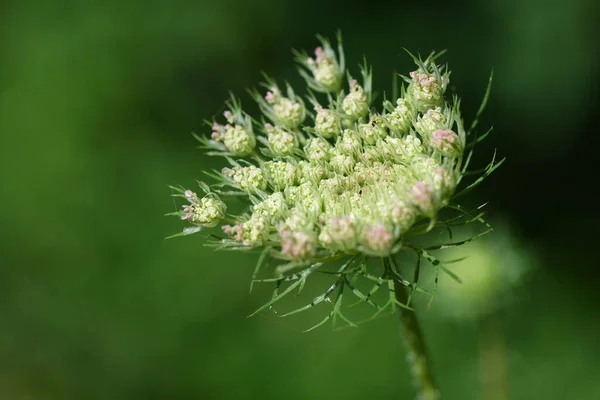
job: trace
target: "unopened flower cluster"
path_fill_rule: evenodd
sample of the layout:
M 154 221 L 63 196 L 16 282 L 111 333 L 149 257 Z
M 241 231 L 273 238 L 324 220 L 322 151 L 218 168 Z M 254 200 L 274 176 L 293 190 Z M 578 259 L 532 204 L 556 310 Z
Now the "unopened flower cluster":
M 199 138 L 210 154 L 223 156 L 228 165 L 214 173 L 212 187 L 203 184 L 204 197 L 187 190 L 180 195 L 187 200 L 179 217 L 200 228 L 222 225 L 223 243 L 228 246 L 270 247 L 282 258 L 292 260 L 308 260 L 340 253 L 386 256 L 401 250 L 404 236 L 414 233 L 417 224 L 425 232 L 433 226 L 439 211 L 448 204 L 461 177 L 461 165 L 465 148 L 465 134 L 456 101 L 448 101 L 445 94 L 449 81 L 449 70 L 437 65 L 433 56 L 423 61 L 415 58 L 416 68 L 405 75 L 397 98 L 375 97 L 372 88 L 372 72 L 366 65 L 361 67 L 359 77 L 352 77 L 346 69 L 341 46 L 336 52 L 327 40 L 322 40 L 322 46 L 316 49 L 313 56 L 303 53 L 295 54 L 307 86 L 306 95 L 302 97 L 288 85 L 281 86 L 271 79 L 264 83 L 264 89 L 251 92 L 263 115 L 248 116 L 236 99 L 231 100 L 222 118 L 213 121 L 211 138 Z M 249 209 L 240 215 L 227 215 L 224 199 L 248 198 Z

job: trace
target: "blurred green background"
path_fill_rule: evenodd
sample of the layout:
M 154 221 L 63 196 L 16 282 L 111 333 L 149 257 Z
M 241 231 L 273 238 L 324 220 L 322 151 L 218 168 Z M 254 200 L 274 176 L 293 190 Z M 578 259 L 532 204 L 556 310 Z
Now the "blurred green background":
M 447 48 L 453 88 L 463 97 L 464 117 L 472 119 L 492 67 L 496 70 L 493 94 L 482 124 L 495 126 L 494 134 L 481 149 L 477 162 L 486 163 L 495 147 L 509 161 L 470 198 L 471 206 L 490 199 L 489 218 L 509 227 L 482 242 L 496 247 L 492 263 L 504 273 L 522 269 L 514 289 L 496 292 L 501 304 L 481 317 L 455 315 L 452 299 L 422 314 L 444 399 L 600 399 L 600 322 L 598 308 L 597 210 L 596 171 L 599 117 L 599 8 L 596 0 L 478 0 L 410 2 L 238 0 L 202 1 L 107 0 L 103 2 L 11 0 L 0 4 L 0 172 L 2 191 L 0 214 L 0 399 L 310 399 L 413 398 L 413 392 L 396 319 L 389 316 L 357 328 L 334 332 L 327 326 L 306 335 L 301 331 L 322 318 L 326 308 L 285 320 L 268 314 L 245 318 L 268 298 L 270 287 L 259 287 L 249 295 L 248 285 L 256 257 L 206 250 L 199 235 L 165 242 L 163 238 L 182 229 L 181 222 L 161 216 L 175 208 L 167 184 L 193 185 L 203 169 L 217 165 L 197 151 L 190 131 L 206 132 L 202 121 L 220 113 L 230 90 L 241 95 L 261 79 L 260 70 L 298 84 L 290 48 L 314 49 L 316 32 L 332 37 L 341 28 L 351 67 L 365 55 L 375 68 L 375 86 L 389 90 L 393 70 L 406 73 L 413 67 L 401 47 L 423 53 Z

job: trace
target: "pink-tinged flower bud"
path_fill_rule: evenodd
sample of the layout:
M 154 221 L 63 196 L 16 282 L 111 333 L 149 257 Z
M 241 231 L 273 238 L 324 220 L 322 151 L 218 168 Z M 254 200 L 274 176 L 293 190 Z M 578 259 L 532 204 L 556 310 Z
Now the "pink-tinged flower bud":
M 351 217 L 347 216 L 343 218 L 334 218 L 326 223 L 319 236 L 319 239 L 323 246 L 332 250 L 341 250 L 343 251 L 350 250 L 356 247 L 358 240 L 358 235 Z
M 416 216 L 416 212 L 413 206 L 408 204 L 401 200 L 397 200 L 393 205 L 391 209 L 391 221 L 398 227 L 401 234 L 409 230 L 412 225 L 414 221 Z
M 222 226 L 222 228 L 223 232 L 231 238 L 237 241 L 241 242 L 243 241 L 243 237 L 244 231 L 243 224 L 237 224 L 233 226 L 227 225 Z
M 226 205 L 214 194 L 210 194 L 201 199 L 193 192 L 189 190 L 185 190 L 184 195 L 191 204 L 183 206 L 183 211 L 185 215 L 182 218 L 196 225 L 203 227 L 214 227 L 219 221 L 225 217 Z
M 197 195 L 193 192 L 190 190 L 186 190 L 184 193 L 185 198 L 189 201 L 191 202 L 197 199 Z
M 446 205 L 448 201 L 454 193 L 456 187 L 456 183 L 451 173 L 445 169 L 440 167 L 435 169 L 432 178 L 432 182 L 434 194 L 436 201 L 438 207 Z
M 282 96 L 281 92 L 277 86 L 273 86 L 270 91 L 266 94 L 265 99 L 268 104 L 263 108 L 263 112 L 277 125 L 279 125 L 284 128 L 293 130 L 299 127 L 305 119 L 306 111 L 302 100 L 298 97 L 290 98 Z
M 227 121 L 231 124 L 235 123 L 234 122 L 234 117 L 232 112 L 228 110 L 225 110 L 223 114 Z
M 316 62 L 319 63 L 323 61 L 326 57 L 326 56 L 322 47 L 321 48 L 320 46 L 315 49 Z
M 224 139 L 226 128 L 218 123 L 214 123 L 212 127 L 212 132 L 211 137 L 213 140 L 220 141 L 222 142 Z
M 280 92 L 278 86 L 274 86 L 266 93 L 265 98 L 266 101 L 271 104 L 275 102 L 280 96 Z
M 312 236 L 302 232 L 294 232 L 288 230 L 281 232 L 281 252 L 294 260 L 300 260 L 308 258 L 314 253 L 314 239 Z
M 446 157 L 450 157 L 454 158 L 459 156 L 462 154 L 463 148 L 461 141 L 458 135 L 453 131 L 449 129 L 438 129 L 433 132 L 431 136 L 430 143 L 432 148 Z
M 384 256 L 389 254 L 394 242 L 394 238 L 390 228 L 384 224 L 379 224 L 375 225 L 369 225 L 364 230 L 363 239 L 363 243 L 366 247 L 367 251 L 376 255 Z
M 433 199 L 433 190 L 431 186 L 427 183 L 421 181 L 417 181 L 409 191 L 410 200 L 423 214 L 427 216 L 431 216 L 435 215 L 435 211 Z
M 409 88 L 413 101 L 419 110 L 425 110 L 440 104 L 443 100 L 443 96 L 449 81 L 448 77 L 437 74 L 425 72 L 420 70 L 411 72 L 410 75 L 412 82 Z

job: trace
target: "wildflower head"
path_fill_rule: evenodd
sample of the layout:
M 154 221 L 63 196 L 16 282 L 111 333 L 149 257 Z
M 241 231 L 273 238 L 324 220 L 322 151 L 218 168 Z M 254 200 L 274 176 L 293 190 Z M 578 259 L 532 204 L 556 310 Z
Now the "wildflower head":
M 332 290 L 353 284 L 355 278 L 375 279 L 383 288 L 407 273 L 391 263 L 400 251 L 411 252 L 437 266 L 440 262 L 414 237 L 467 221 L 480 221 L 456 203 L 457 189 L 467 170 L 471 152 L 476 142 L 471 131 L 465 131 L 457 100 L 449 103 L 444 96 L 449 73 L 435 63 L 435 55 L 423 60 L 415 58 L 417 70 L 409 74 L 400 90 L 400 97 L 372 105 L 372 73 L 365 63 L 361 68 L 361 84 L 352 78 L 346 83 L 343 77 L 348 76 L 341 47 L 336 51 L 323 39 L 313 58 L 303 53 L 296 53 L 296 59 L 305 67 L 301 71 L 309 89 L 304 101 L 288 84 L 283 91 L 270 77 L 264 85 L 269 90 L 250 91 L 262 114 L 251 117 L 242 111 L 240 101 L 232 99 L 224 116 L 225 124 L 214 123 L 210 139 L 198 138 L 211 155 L 223 156 L 225 165 L 221 171 L 207 174 L 215 181 L 213 187 L 200 183 L 207 195 L 201 198 L 191 191 L 177 192 L 188 203 L 176 214 L 196 227 L 208 228 L 226 220 L 219 238 L 211 243 L 220 249 L 255 249 L 263 252 L 262 260 L 282 260 L 274 271 L 283 278 L 277 285 L 299 280 L 302 285 L 308 275 L 331 261 L 345 260 L 343 266 L 332 275 L 336 280 Z M 222 198 L 245 202 L 246 207 L 237 214 L 228 215 Z M 383 261 L 383 271 L 375 272 L 372 265 L 377 260 Z M 360 289 L 353 286 L 352 292 L 368 303 L 369 296 L 359 296 Z M 492 162 L 484 174 L 485 178 L 499 164 Z M 262 133 L 256 140 L 253 132 L 255 128 Z M 305 100 L 314 107 L 309 110 L 304 106 Z M 465 188 L 470 191 L 480 179 Z M 255 121 L 269 121 L 260 125 Z

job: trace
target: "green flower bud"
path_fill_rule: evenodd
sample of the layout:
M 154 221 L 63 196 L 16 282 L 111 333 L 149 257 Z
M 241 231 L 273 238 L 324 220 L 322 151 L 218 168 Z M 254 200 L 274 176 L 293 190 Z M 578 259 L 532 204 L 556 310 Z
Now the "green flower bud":
M 387 130 L 386 130 L 384 118 L 379 115 L 374 115 L 368 123 L 359 125 L 359 129 L 360 135 L 365 143 L 372 145 L 376 143 L 380 139 L 384 139 L 387 135 Z
M 443 115 L 440 107 L 436 107 L 435 109 L 430 109 L 416 121 L 414 125 L 416 130 L 423 138 L 429 138 L 433 132 L 439 129 L 446 129 L 447 120 L 445 116 Z
M 254 193 L 265 190 L 267 182 L 261 169 L 254 166 L 249 166 L 247 167 L 234 167 L 233 169 L 225 168 L 222 170 L 223 174 L 233 179 L 233 180 L 240 189 L 249 193 Z
M 334 218 L 329 220 L 322 229 L 319 235 L 319 241 L 322 245 L 322 246 L 332 250 L 338 250 L 345 251 L 353 249 L 358 245 L 358 233 L 352 221 L 351 217 L 347 216 L 343 218 Z
M 262 246 L 268 239 L 271 225 L 269 218 L 259 215 L 253 215 L 247 222 L 243 223 L 241 233 L 242 243 L 246 246 Z
M 402 162 L 409 163 L 416 158 L 425 156 L 425 150 L 420 141 L 415 135 L 407 135 L 402 138 L 387 137 L 379 144 L 380 150 L 386 159 L 393 160 L 397 162 Z
M 271 185 L 277 190 L 283 189 L 289 186 L 297 185 L 299 169 L 294 164 L 282 161 L 269 161 L 264 163 L 263 167 L 266 174 Z
M 265 124 L 265 129 L 268 134 L 268 146 L 274 154 L 281 156 L 292 155 L 297 146 L 297 140 L 295 136 L 291 133 L 287 132 L 279 127 L 274 127 L 270 124 Z
M 334 171 L 339 174 L 346 175 L 350 174 L 353 170 L 354 166 L 356 162 L 352 156 L 345 154 L 339 152 L 337 148 L 331 152 L 330 156 L 330 160 L 329 164 Z
M 332 138 L 337 137 L 340 133 L 340 122 L 338 117 L 335 112 L 331 111 L 332 110 L 322 108 L 322 107 L 318 105 L 314 107 L 317 112 L 315 120 L 315 124 L 314 129 L 316 134 L 324 138 Z
M 391 132 L 398 136 L 402 136 L 409 132 L 413 122 L 415 113 L 411 103 L 405 99 L 401 98 L 397 100 L 397 106 L 390 113 L 385 115 L 385 121 Z
M 322 164 L 327 162 L 329 158 L 329 151 L 333 148 L 328 141 L 320 137 L 316 137 L 309 140 L 307 144 L 304 148 L 304 152 L 309 160 L 318 164 Z
M 307 62 L 313 74 L 316 83 L 321 88 L 323 92 L 336 92 L 340 90 L 342 82 L 344 71 L 340 69 L 334 51 L 328 46 L 323 49 L 323 47 L 318 47 L 315 51 L 316 60 L 308 59 Z
M 416 159 L 411 163 L 411 167 L 415 176 L 416 176 L 417 180 L 426 181 L 431 180 L 437 168 L 441 168 L 439 161 L 434 158 L 426 157 L 423 157 Z
M 213 127 L 213 133 L 212 137 L 217 140 L 222 141 L 227 149 L 231 152 L 239 156 L 243 156 L 251 154 L 256 146 L 256 140 L 252 131 L 245 128 L 240 125 L 236 125 L 232 126 L 228 124 L 223 126 L 216 124 Z
M 299 170 L 300 182 L 312 182 L 316 183 L 328 176 L 328 170 L 324 166 L 304 161 L 298 163 Z
M 282 96 L 278 86 L 273 86 L 265 97 L 266 102 L 271 106 L 273 113 L 279 122 L 280 121 L 287 129 L 297 129 L 305 119 L 305 109 L 304 105 L 298 97 L 298 100 L 288 98 Z
M 350 92 L 344 99 L 342 104 L 342 108 L 345 114 L 350 118 L 354 120 L 357 120 L 368 114 L 369 108 L 367 96 L 364 90 L 358 83 L 355 79 L 350 82 Z
M 336 147 L 335 151 L 344 154 L 352 156 L 360 154 L 363 150 L 363 146 L 359 135 L 356 131 L 349 129 L 345 129 L 340 140 L 336 143 Z
M 217 195 L 212 193 L 200 199 L 197 194 L 189 190 L 184 192 L 184 196 L 190 204 L 183 206 L 183 214 L 182 219 L 186 220 L 193 224 L 203 227 L 214 227 L 221 220 L 225 217 L 226 205 L 219 199 Z
M 253 207 L 254 215 L 259 215 L 269 219 L 272 224 L 280 221 L 286 218 L 288 212 L 288 208 L 287 203 L 282 192 L 275 192 L 267 197 L 267 198 L 258 204 Z

